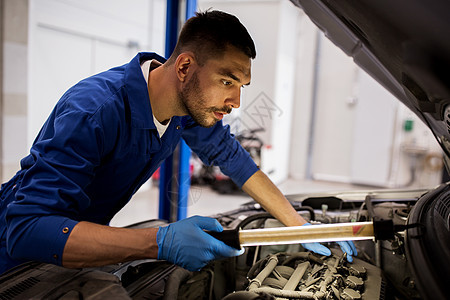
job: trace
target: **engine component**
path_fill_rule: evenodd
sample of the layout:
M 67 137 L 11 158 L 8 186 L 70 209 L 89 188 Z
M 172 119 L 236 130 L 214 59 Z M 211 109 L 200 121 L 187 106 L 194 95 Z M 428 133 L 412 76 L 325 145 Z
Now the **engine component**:
M 343 253 L 333 248 L 333 255 L 329 257 L 318 257 L 314 254 L 308 252 L 288 253 L 279 253 L 270 255 L 254 264 L 247 274 L 249 281 L 247 291 L 255 293 L 268 294 L 277 298 L 298 299 L 379 299 L 382 294 L 381 272 L 377 268 L 358 259 L 352 265 L 347 262 Z

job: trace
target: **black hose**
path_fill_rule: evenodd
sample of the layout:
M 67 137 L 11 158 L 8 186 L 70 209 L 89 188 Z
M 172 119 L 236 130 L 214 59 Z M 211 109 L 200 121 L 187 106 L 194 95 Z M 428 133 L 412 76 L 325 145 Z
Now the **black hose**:
M 248 216 L 247 218 L 243 220 L 238 224 L 237 228 L 244 228 L 250 223 L 256 220 L 263 219 L 274 218 L 270 213 L 264 212 L 265 213 L 260 213 Z M 298 211 L 305 211 L 309 212 L 310 216 L 310 220 L 315 220 L 315 214 L 313 208 L 308 206 L 299 206 L 297 207 L 293 207 Z
M 192 274 L 193 273 L 181 267 L 177 267 L 169 276 L 165 285 L 164 289 L 164 293 L 163 300 L 167 300 L 178 299 L 178 294 L 179 288 L 182 282 L 186 281 Z
M 365 198 L 365 202 L 368 212 L 370 218 L 373 219 L 375 218 L 375 213 L 373 207 L 372 200 L 371 202 L 372 197 L 369 195 L 368 194 Z
M 287 265 L 293 261 L 299 259 L 303 259 L 308 260 L 312 262 L 323 266 L 324 262 L 321 258 L 317 257 L 313 254 L 310 252 L 295 252 L 297 253 L 293 253 L 281 264 L 283 265 Z

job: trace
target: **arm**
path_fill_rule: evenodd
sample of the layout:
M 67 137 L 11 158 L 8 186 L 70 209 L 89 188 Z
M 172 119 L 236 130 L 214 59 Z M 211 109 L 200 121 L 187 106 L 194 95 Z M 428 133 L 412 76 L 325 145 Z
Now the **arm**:
M 272 182 L 263 172 L 259 170 L 255 173 L 246 181 L 242 187 L 242 189 L 256 201 L 266 210 L 286 226 L 291 226 L 310 225 L 299 215 L 277 187 Z M 352 255 L 357 255 L 357 251 L 352 241 L 342 241 L 338 243 L 344 253 L 348 253 L 347 257 L 348 261 L 352 262 Z M 302 246 L 308 250 L 324 255 L 331 255 L 330 250 L 318 243 L 302 243 Z
M 16 199 L 8 205 L 6 213 L 7 235 L 7 250 L 10 257 L 15 260 L 22 261 L 32 260 L 61 265 L 64 247 L 70 234 L 78 222 L 79 213 L 89 207 L 90 199 L 83 189 L 91 180 L 95 169 L 101 159 L 98 149 L 103 148 L 103 142 L 97 143 L 102 135 L 101 130 L 88 114 L 76 111 L 69 111 L 57 106 L 48 119 L 31 149 L 29 155 L 21 161 L 23 179 L 18 185 L 18 189 L 15 195 Z
M 299 226 L 304 224 L 307 222 L 296 211 L 282 193 L 262 171 L 259 170 L 246 181 L 242 187 L 243 191 L 245 192 L 261 205 L 265 209 L 286 226 Z
M 250 156 L 234 138 L 230 133 L 229 126 L 223 126 L 221 121 L 211 128 L 202 128 L 198 126 L 194 126 L 184 131 L 183 137 L 189 146 L 197 153 L 204 163 L 208 165 L 213 164 L 220 166 L 223 173 L 231 177 L 233 181 L 255 200 L 266 210 L 286 226 L 298 226 L 306 224 L 310 225 L 298 214 L 289 202 L 267 176 L 261 171 L 257 167 Z M 331 255 L 330 250 L 318 243 L 303 243 L 303 247 L 314 252 L 325 255 Z M 347 257 L 349 261 L 352 261 L 351 255 L 356 254 L 356 250 L 352 242 L 339 242 L 343 251 L 349 254 Z
M 222 227 L 218 221 L 212 218 L 195 216 L 158 228 L 135 229 L 119 228 L 114 228 L 87 222 L 80 222 L 74 228 L 68 239 L 64 250 L 62 262 L 63 266 L 71 268 L 90 267 L 98 266 L 138 259 L 155 258 L 166 260 L 192 271 L 198 271 L 211 260 L 239 255 L 243 252 L 226 245 L 222 242 L 215 239 L 203 230 L 222 231 Z
M 91 267 L 117 263 L 138 259 L 153 258 L 157 258 L 158 252 L 158 246 L 156 242 L 156 237 L 158 228 L 132 229 L 126 228 L 117 228 L 86 222 L 79 222 L 73 229 L 68 239 L 64 249 L 62 261 L 63 266 L 71 268 Z
M 193 120 L 190 120 L 184 130 L 182 136 L 188 145 L 199 157 L 205 165 L 215 165 L 220 167 L 221 171 L 235 182 L 239 188 L 259 169 L 251 158 L 249 154 L 239 143 L 230 132 L 230 126 L 222 126 L 222 121 L 217 122 L 216 125 L 210 128 L 204 128 L 194 124 L 190 124 Z

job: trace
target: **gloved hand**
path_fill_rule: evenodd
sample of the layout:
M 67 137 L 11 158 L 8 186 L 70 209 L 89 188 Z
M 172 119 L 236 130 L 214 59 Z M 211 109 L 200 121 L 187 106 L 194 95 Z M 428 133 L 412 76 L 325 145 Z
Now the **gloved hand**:
M 241 255 L 245 249 L 237 250 L 214 238 L 202 229 L 219 232 L 223 231 L 223 228 L 217 220 L 212 218 L 198 216 L 194 216 L 171 224 L 165 227 L 160 227 L 157 233 L 158 255 L 158 259 L 166 260 L 191 271 L 198 271 L 210 261 L 216 259 Z
M 301 245 L 306 249 L 319 254 L 327 256 L 331 255 L 331 251 L 326 247 L 317 242 L 313 243 L 302 243 Z M 353 261 L 352 255 L 357 255 L 357 251 L 352 241 L 338 241 L 340 242 L 336 242 L 340 246 L 342 251 L 346 253 L 347 253 L 347 257 L 346 257 L 349 262 Z M 310 223 L 306 223 L 302 226 L 307 226 L 311 225 Z

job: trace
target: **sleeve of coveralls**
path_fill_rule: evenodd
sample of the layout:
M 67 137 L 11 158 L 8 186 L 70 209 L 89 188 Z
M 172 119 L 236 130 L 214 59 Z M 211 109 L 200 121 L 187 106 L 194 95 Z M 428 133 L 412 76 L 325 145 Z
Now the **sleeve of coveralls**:
M 248 153 L 233 136 L 230 132 L 230 127 L 227 125 L 223 127 L 222 120 L 210 128 L 204 128 L 197 125 L 185 127 L 182 136 L 191 149 L 193 150 L 206 165 L 214 165 L 219 166 L 222 172 L 229 177 L 240 187 L 258 170 L 258 168 Z
M 89 199 L 82 189 L 91 181 L 95 166 L 99 164 L 102 145 L 102 132 L 99 126 L 87 114 L 79 112 L 71 112 L 60 115 L 55 118 L 51 117 L 42 130 L 39 138 L 30 150 L 35 162 L 32 167 L 28 169 L 23 179 L 21 186 L 16 195 L 16 200 L 8 206 L 7 215 L 7 226 L 8 252 L 15 259 L 34 260 L 61 265 L 63 250 L 69 235 L 76 224 L 77 212 L 81 211 L 89 205 Z

